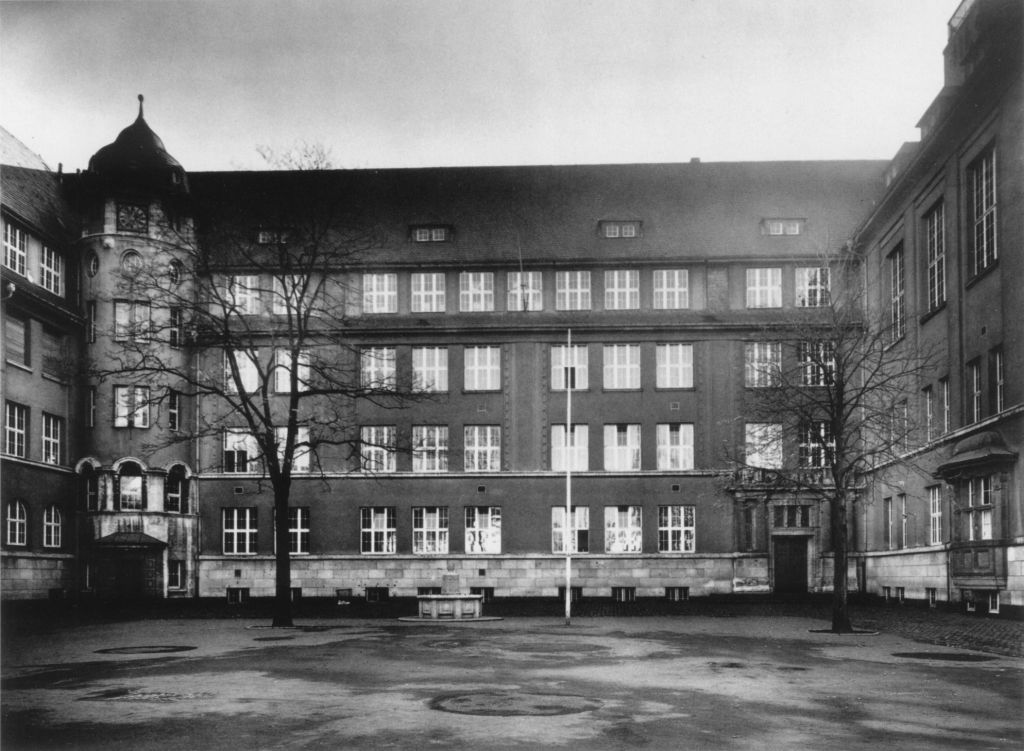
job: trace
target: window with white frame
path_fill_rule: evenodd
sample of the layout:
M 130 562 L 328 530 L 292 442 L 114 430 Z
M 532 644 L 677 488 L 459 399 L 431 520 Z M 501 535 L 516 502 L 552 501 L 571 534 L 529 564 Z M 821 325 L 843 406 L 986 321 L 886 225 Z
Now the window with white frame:
M 949 432 L 951 425 L 951 402 L 950 397 L 949 382 L 948 378 L 942 378 L 939 382 L 941 391 L 942 405 L 942 429 L 943 433 Z
M 804 219 L 788 218 L 765 218 L 761 224 L 761 230 L 762 234 L 772 236 L 793 236 L 802 234 L 804 223 Z
M 60 548 L 62 544 L 62 517 L 59 507 L 52 505 L 45 509 L 43 519 L 43 546 L 46 548 Z
M 245 473 L 258 472 L 260 465 L 260 452 L 258 443 L 255 437 L 245 429 L 239 428 L 227 428 L 224 433 L 224 450 L 223 471 L 227 473 Z
M 967 481 L 968 501 L 965 513 L 969 541 L 993 539 L 993 530 L 992 526 L 994 475 L 972 477 Z
M 619 344 L 603 346 L 603 387 L 610 390 L 637 389 L 641 388 L 641 345 Z
M 772 507 L 773 515 L 773 526 L 776 528 L 807 528 L 811 526 L 811 507 L 805 504 L 789 503 L 780 503 Z
M 410 236 L 413 241 L 418 243 L 439 242 L 447 242 L 451 241 L 453 235 L 452 228 L 446 225 L 421 225 L 410 227 Z
M 188 479 L 182 466 L 177 464 L 168 473 L 164 486 L 164 511 L 176 513 L 188 512 Z
M 86 511 L 96 511 L 100 509 L 100 487 L 99 478 L 95 471 L 91 465 L 87 465 L 84 471 L 84 498 Z
M 658 552 L 678 552 L 691 553 L 695 551 L 695 505 L 663 505 L 658 507 Z
M 968 415 L 970 422 L 976 422 L 981 420 L 983 415 L 982 408 L 982 388 L 981 365 L 979 360 L 975 360 L 967 364 L 967 376 L 966 381 L 967 393 Z
M 96 386 L 88 386 L 88 392 L 86 410 L 86 421 L 87 427 L 92 428 L 96 427 L 96 418 L 98 391 Z
M 883 526 L 883 548 L 887 550 L 894 550 L 895 541 L 894 528 L 893 505 L 893 500 L 890 496 L 883 499 L 883 516 L 882 520 Z
M 619 423 L 617 424 L 605 424 L 604 429 L 604 470 L 611 471 L 639 470 L 641 466 L 641 424 L 631 424 Z
M 167 428 L 172 431 L 177 431 L 181 429 L 181 403 L 182 397 L 181 393 L 173 389 L 167 389 Z
M 134 510 L 142 510 L 145 506 L 144 498 L 145 486 L 141 467 L 133 462 L 124 462 L 119 469 L 117 476 L 117 505 L 119 511 Z
M 260 385 L 259 350 L 224 350 L 224 374 L 225 392 L 230 393 L 238 393 L 239 389 L 243 393 L 253 393 L 257 391 Z
M 991 396 L 993 413 L 999 413 L 1006 407 L 1005 396 L 1005 371 L 1003 351 L 1001 346 L 993 349 L 990 353 L 990 376 L 992 384 L 992 391 Z
M 363 289 L 363 313 L 368 314 L 385 314 L 398 312 L 397 274 L 391 273 L 369 273 L 362 276 Z
M 798 344 L 798 354 L 801 365 L 801 378 L 803 386 L 814 387 L 828 386 L 834 383 L 836 366 L 835 355 L 835 346 L 833 341 L 803 341 Z
M 795 275 L 796 307 L 822 307 L 830 304 L 830 269 L 826 267 L 797 267 Z
M 289 548 L 289 555 L 305 555 L 310 553 L 310 509 L 306 507 L 289 507 L 288 512 Z M 275 535 L 275 546 L 276 544 L 276 533 Z
M 606 506 L 604 510 L 605 532 L 605 553 L 637 553 L 642 552 L 642 507 L 637 505 L 623 505 L 619 506 Z
M 998 257 L 997 232 L 996 160 L 994 147 L 989 147 L 977 158 L 972 162 L 967 171 L 968 206 L 969 218 L 969 266 L 971 275 L 975 276 L 994 264 Z
M 665 310 L 685 309 L 689 308 L 689 298 L 688 269 L 662 269 L 653 271 L 653 309 Z
M 494 274 L 490 272 L 462 272 L 459 277 L 460 287 L 459 309 L 463 312 L 482 312 L 494 310 Z
M 899 494 L 897 498 L 899 502 L 900 525 L 899 532 L 899 548 L 903 549 L 909 546 L 908 535 L 908 527 L 907 500 L 906 494 Z
M 565 424 L 552 424 L 551 429 L 551 470 L 556 471 L 589 471 L 589 426 L 585 424 L 573 424 L 572 429 L 567 436 Z
M 519 272 L 509 272 L 507 276 L 507 308 L 508 312 L 523 311 L 539 311 L 543 310 L 542 287 L 542 273 L 538 271 L 521 271 Z
M 501 389 L 501 348 L 497 346 L 466 346 L 464 350 L 464 390 L 469 391 L 496 391 Z
M 446 312 L 446 278 L 444 273 L 412 273 L 411 278 L 411 312 L 417 313 Z
M 319 311 L 314 303 L 318 291 L 316 280 L 306 275 L 274 275 L 273 280 L 271 311 L 273 315 L 291 315 L 297 318 L 301 318 L 308 312 L 315 314 Z
M 4 265 L 20 275 L 25 276 L 27 271 L 27 236 L 25 232 L 8 221 L 4 222 Z
M 231 555 L 246 554 L 255 554 L 257 550 L 257 509 L 249 507 L 241 508 L 222 508 L 222 529 L 223 553 Z
M 148 387 L 136 386 L 114 386 L 114 397 L 115 410 L 114 419 L 114 427 L 148 428 L 150 424 L 150 392 Z
M 821 469 L 830 467 L 834 456 L 835 444 L 829 422 L 824 420 L 810 420 L 801 425 L 799 432 L 799 464 L 801 468 Z
M 464 429 L 464 470 L 468 472 L 495 472 L 500 471 L 501 450 L 501 427 L 496 425 L 466 425 Z
M 905 335 L 906 317 L 904 255 L 902 242 L 888 257 L 889 275 L 891 342 L 896 342 Z
M 40 263 L 41 284 L 48 291 L 59 296 L 63 296 L 65 291 L 65 262 L 63 256 L 51 248 L 44 245 L 41 252 Z
M 10 456 L 26 458 L 28 421 L 29 410 L 27 406 L 8 401 L 5 405 L 5 420 L 4 453 Z
M 567 386 L 571 386 L 573 390 L 587 390 L 589 386 L 588 351 L 588 345 L 551 345 L 551 388 L 558 391 L 566 390 Z M 569 378 L 572 382 L 567 384 L 567 369 L 570 369 Z
M 396 507 L 361 507 L 360 511 L 361 531 L 361 554 L 392 554 L 396 552 Z
M 64 418 L 49 414 L 43 412 L 42 453 L 42 459 L 44 463 L 58 465 L 63 462 L 63 448 L 65 429 L 65 422 Z
M 945 243 L 944 220 L 944 203 L 940 201 L 922 217 L 926 253 L 927 275 L 928 309 L 932 311 L 937 309 L 945 303 L 946 296 L 945 283 Z
M 564 311 L 591 310 L 591 280 L 589 271 L 558 271 L 556 275 L 556 309 Z
M 776 308 L 782 306 L 781 285 L 781 268 L 752 268 L 746 270 L 746 308 Z
M 6 361 L 29 367 L 31 359 L 30 334 L 30 323 L 26 320 L 6 313 L 4 317 L 4 354 Z
M 782 348 L 780 342 L 747 342 L 744 347 L 744 370 L 745 386 L 749 388 L 764 388 L 775 387 L 779 385 L 781 378 Z
M 934 439 L 935 435 L 935 429 L 934 414 L 935 404 L 933 387 L 929 385 L 922 390 L 923 399 L 924 420 L 925 435 L 926 441 L 930 441 Z
M 258 275 L 238 275 L 225 277 L 222 282 L 222 288 L 219 293 L 223 303 L 222 307 L 226 308 L 225 313 L 239 315 L 257 315 L 260 311 L 260 279 Z
M 360 350 L 361 374 L 361 383 L 364 388 L 382 390 L 393 390 L 396 385 L 396 347 L 365 347 Z
M 447 554 L 449 550 L 449 507 L 439 506 L 413 507 L 413 554 Z
M 5 540 L 8 545 L 12 545 L 23 546 L 27 544 L 27 510 L 25 505 L 20 501 L 14 501 L 6 504 L 6 531 Z
M 413 425 L 412 430 L 412 448 L 413 452 L 412 463 L 413 471 L 420 472 L 448 472 L 449 429 L 447 425 Z
M 148 301 L 130 300 L 115 300 L 114 305 L 114 340 L 121 341 L 143 342 L 149 340 L 151 329 L 151 306 Z
M 930 530 L 929 541 L 931 545 L 936 545 L 942 543 L 942 499 L 941 486 L 936 485 L 928 488 L 930 519 Z
M 686 423 L 661 423 L 656 425 L 657 453 L 657 470 L 690 470 L 694 468 L 694 428 L 692 424 Z
M 465 553 L 492 553 L 496 554 L 501 552 L 501 506 L 466 506 L 465 511 Z
M 571 527 L 566 531 L 566 507 L 562 506 L 552 506 L 551 522 L 552 534 L 552 553 L 589 553 L 589 506 L 572 506 L 570 517 Z M 569 542 L 569 550 L 566 551 L 566 538 Z
M 443 393 L 448 391 L 448 348 L 436 346 L 412 347 L 412 382 L 414 390 L 436 393 Z
M 689 344 L 674 344 L 660 344 L 656 346 L 656 388 L 693 388 L 693 346 Z
M 294 443 L 292 455 L 292 473 L 309 473 L 311 464 L 311 455 L 309 427 L 304 425 L 298 425 L 295 430 Z M 287 442 L 287 426 L 275 427 L 275 437 L 278 461 L 283 463 Z
M 362 426 L 360 430 L 360 442 L 361 470 L 365 472 L 377 472 L 384 473 L 396 471 L 396 426 Z
M 167 585 L 169 590 L 181 590 L 186 588 L 185 561 L 181 560 L 168 560 L 168 581 Z
M 599 222 L 599 230 L 602 237 L 610 239 L 630 239 L 639 237 L 641 223 L 635 220 L 627 221 L 606 221 Z
M 778 423 L 745 423 L 745 461 L 748 466 L 767 469 L 780 469 L 782 465 L 782 425 Z
M 604 308 L 610 310 L 640 309 L 639 295 L 639 270 L 606 270 L 604 274 Z
M 168 309 L 168 318 L 167 327 L 168 343 L 170 347 L 176 349 L 181 347 L 183 343 L 183 311 L 181 307 L 174 306 Z
M 311 359 L 309 350 L 300 350 L 296 353 L 289 349 L 275 349 L 274 392 L 279 393 L 291 393 L 292 389 L 291 377 L 294 369 L 296 384 L 296 390 L 300 392 L 305 391 L 309 388 Z

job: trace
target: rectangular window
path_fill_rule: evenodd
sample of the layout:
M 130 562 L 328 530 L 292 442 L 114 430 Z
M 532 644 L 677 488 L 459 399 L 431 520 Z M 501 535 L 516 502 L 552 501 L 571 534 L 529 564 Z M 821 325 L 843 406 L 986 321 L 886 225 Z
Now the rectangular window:
M 413 554 L 447 554 L 449 550 L 449 512 L 448 507 L 413 507 Z
M 41 252 L 40 263 L 41 284 L 48 291 L 58 296 L 64 297 L 65 287 L 65 261 L 61 255 L 49 247 L 44 245 Z
M 362 280 L 363 284 L 363 313 L 368 314 L 385 314 L 398 312 L 397 274 L 389 273 L 377 273 L 373 274 L 363 274 Z
M 588 353 L 588 345 L 574 345 L 570 348 L 565 345 L 552 345 L 551 350 L 551 382 L 553 390 L 566 390 L 568 381 L 573 390 L 587 390 L 589 386 Z
M 904 254 L 902 242 L 888 257 L 889 273 L 891 342 L 896 342 L 904 337 L 906 323 Z
M 365 347 L 360 350 L 361 374 L 361 384 L 364 388 L 389 391 L 394 389 L 396 385 L 396 347 Z
M 941 378 L 940 383 L 942 403 L 942 420 L 941 424 L 943 433 L 948 433 L 951 428 L 951 407 L 949 383 L 948 378 Z
M 678 552 L 691 553 L 695 551 L 695 507 L 691 505 L 664 505 L 658 507 L 658 552 Z
M 798 343 L 798 351 L 802 372 L 802 385 L 810 387 L 830 386 L 834 383 L 836 370 L 835 347 L 833 341 L 806 341 Z
M 605 506 L 605 553 L 637 553 L 642 552 L 642 506 L 625 506 Z
M 148 387 L 130 386 L 114 386 L 114 392 L 115 412 L 114 427 L 123 427 L 146 428 L 150 427 L 150 395 Z
M 118 492 L 118 510 L 141 510 L 143 507 L 143 477 L 139 474 L 127 474 L 123 473 L 117 476 Z
M 410 227 L 410 237 L 415 242 L 421 243 L 438 242 L 447 242 L 451 241 L 453 234 L 451 227 L 442 225 L 428 225 L 424 226 L 414 226 Z
M 245 429 L 229 428 L 224 432 L 224 452 L 223 471 L 227 473 L 248 473 L 260 471 L 260 451 L 258 443 L 255 437 Z
M 60 331 L 52 328 L 44 324 L 42 328 L 41 345 L 41 367 L 42 373 L 59 379 L 64 379 L 68 369 L 68 354 L 65 347 L 65 335 Z
M 27 320 L 8 315 L 6 315 L 4 321 L 5 357 L 7 361 L 26 366 L 30 365 L 30 353 L 29 324 Z
M 461 272 L 460 277 L 460 312 L 486 312 L 494 310 L 494 276 L 492 272 Z
M 185 562 L 180 560 L 168 560 L 168 580 L 167 585 L 169 590 L 180 590 L 185 589 Z
M 19 228 L 14 226 L 9 222 L 4 223 L 4 265 L 11 269 L 18 274 L 24 276 L 26 275 L 27 248 L 27 235 Z
M 42 452 L 42 459 L 43 463 L 58 465 L 63 462 L 63 446 L 65 431 L 65 422 L 63 418 L 45 413 L 43 413 Z
M 556 309 L 564 311 L 569 310 L 591 310 L 591 283 L 589 271 L 561 271 L 556 273 Z
M 149 340 L 151 327 L 151 304 L 147 301 L 130 301 L 120 300 L 114 302 L 114 316 L 115 320 L 114 337 L 116 341 L 124 341 L 143 342 Z
M 641 349 L 639 345 L 616 344 L 618 345 L 604 345 L 603 350 L 603 385 L 606 390 L 641 389 Z
M 762 234 L 772 236 L 793 236 L 802 234 L 804 220 L 800 219 L 782 218 L 765 218 L 761 224 L 761 230 Z
M 589 471 L 589 426 L 585 424 L 573 424 L 572 429 L 567 437 L 565 424 L 552 424 L 551 429 L 551 470 L 556 471 Z M 566 441 L 568 436 L 568 446 Z
M 776 308 L 782 306 L 781 287 L 781 268 L 752 268 L 746 270 L 746 308 Z
M 497 346 L 466 346 L 464 350 L 464 390 L 469 391 L 497 391 L 501 389 L 501 348 Z
M 296 275 L 274 275 L 273 280 L 271 311 L 273 315 L 291 315 L 294 321 L 301 321 L 307 316 L 319 316 L 324 311 L 319 299 L 323 291 L 319 279 L 307 274 Z
M 183 310 L 179 307 L 170 307 L 168 314 L 168 342 L 170 347 L 175 348 L 180 348 L 183 342 Z
M 492 553 L 497 554 L 501 552 L 501 507 L 495 506 L 466 506 L 465 511 L 465 553 Z
M 692 424 L 682 423 L 675 423 L 667 424 L 663 423 L 656 426 L 657 448 L 657 470 L 690 470 L 694 468 L 694 429 Z
M 936 310 L 944 304 L 946 299 L 945 280 L 945 245 L 944 222 L 944 205 L 941 201 L 923 216 L 923 227 L 925 242 L 927 270 L 928 308 L 931 312 Z
M 96 427 L 97 395 L 97 387 L 93 386 L 88 386 L 88 393 L 87 410 L 86 419 L 87 427 L 92 428 Z
M 983 415 L 982 408 L 982 389 L 981 366 L 980 361 L 976 360 L 967 364 L 967 376 L 966 380 L 968 412 L 968 416 L 969 422 L 976 422 L 981 420 Z
M 539 311 L 543 310 L 542 289 L 542 273 L 537 271 L 527 272 L 509 272 L 507 276 L 507 308 L 508 312 L 525 311 Z
M 446 311 L 446 277 L 444 273 L 413 273 L 411 277 L 411 312 L 416 313 L 442 313 Z
M 500 471 L 501 450 L 501 427 L 494 425 L 469 425 L 464 427 L 464 470 L 468 472 L 495 472 Z
M 299 350 L 296 358 L 290 349 L 276 349 L 275 356 L 274 391 L 283 394 L 291 393 L 292 389 L 291 377 L 294 369 L 296 382 L 296 390 L 301 393 L 309 388 L 310 374 L 310 352 L 306 350 Z
M 611 471 L 641 470 L 641 424 L 623 424 L 605 424 L 604 429 L 604 470 Z
M 292 473 L 306 473 L 310 472 L 311 455 L 309 429 L 307 425 L 297 425 L 295 431 L 294 442 L 292 456 Z M 287 441 L 287 426 L 275 427 L 275 441 L 277 448 L 277 460 L 283 465 Z
M 688 309 L 689 303 L 688 269 L 669 269 L 667 270 L 654 270 L 653 275 L 653 308 L 661 310 Z
M 412 446 L 413 454 L 412 463 L 413 471 L 420 472 L 447 472 L 448 467 L 449 429 L 447 425 L 414 425 L 412 429 Z
M 967 176 L 970 254 L 970 275 L 975 276 L 994 264 L 998 257 L 997 234 L 997 219 L 996 172 L 995 149 L 991 146 L 969 166 Z
M 930 520 L 930 533 L 929 540 L 931 545 L 936 545 L 942 543 L 942 517 L 941 494 L 941 486 L 932 486 L 927 488 L 929 500 Z
M 223 554 L 255 554 L 257 550 L 257 509 L 251 508 L 222 508 Z
M 749 388 L 763 388 L 779 386 L 781 378 L 781 342 L 751 342 L 745 344 L 744 352 L 745 356 L 744 367 L 745 386 Z
M 87 343 L 96 343 L 97 321 L 97 301 L 91 300 L 86 302 L 85 308 L 86 318 L 86 339 Z
M 289 507 L 288 512 L 289 544 L 289 553 L 293 555 L 303 555 L 310 553 L 310 512 L 308 507 Z
M 777 423 L 746 423 L 745 428 L 745 450 L 746 464 L 751 467 L 771 469 L 782 469 L 782 425 Z
M 258 350 L 225 350 L 224 355 L 224 368 L 225 390 L 229 393 L 238 393 L 239 389 L 244 393 L 254 393 L 259 389 L 260 379 L 259 354 Z
M 605 291 L 604 304 L 605 310 L 616 310 L 639 309 L 639 272 L 635 270 L 609 270 L 604 272 L 604 285 Z
M 689 344 L 658 344 L 656 348 L 656 388 L 693 388 L 693 346 Z
M 640 233 L 640 221 L 601 221 L 599 224 L 599 232 L 602 237 L 610 239 L 630 239 L 638 237 Z
M 1006 408 L 1005 395 L 1005 371 L 1003 351 L 1000 346 L 990 351 L 989 362 L 989 370 L 991 385 L 990 393 L 992 413 L 997 414 Z
M 361 554 L 392 554 L 396 552 L 396 507 L 364 507 L 360 508 L 361 532 Z
M 972 541 L 993 539 L 992 528 L 993 500 L 993 476 L 981 476 L 972 478 L 967 481 L 968 499 L 968 506 L 966 513 L 968 528 L 968 539 Z
M 223 289 L 219 292 L 228 315 L 257 315 L 260 311 L 260 280 L 258 275 L 226 276 L 223 281 Z
M 935 436 L 934 410 L 935 408 L 933 388 L 927 385 L 922 391 L 923 401 L 925 438 L 928 443 L 933 440 Z
M 898 545 L 900 549 L 908 547 L 908 535 L 907 537 L 908 528 L 907 499 L 906 494 L 900 494 L 897 496 L 899 507 L 900 520 Z
M 363 426 L 360 430 L 361 469 L 365 472 L 394 472 L 396 468 L 396 426 Z
M 432 347 L 412 347 L 412 363 L 413 389 L 435 393 L 443 393 L 448 391 L 448 351 L 447 347 L 430 346 Z
M 891 496 L 883 499 L 883 547 L 887 550 L 892 550 L 894 546 L 893 503 Z
M 589 553 L 589 506 L 572 506 L 571 511 L 571 527 L 566 535 L 566 510 L 564 505 L 552 507 L 551 521 L 552 535 L 552 553 L 566 553 L 566 539 L 568 535 L 569 545 L 568 553 Z
M 27 445 L 28 417 L 29 412 L 28 407 L 8 401 L 5 406 L 5 428 L 4 453 L 8 455 L 23 458 L 27 457 L 26 449 Z
M 773 526 L 777 528 L 805 528 L 810 527 L 810 506 L 806 505 L 798 505 L 789 504 L 785 505 L 777 505 L 773 507 Z
M 831 433 L 831 428 L 829 422 L 822 420 L 815 420 L 803 424 L 800 429 L 799 444 L 799 464 L 801 468 L 823 469 L 831 466 L 834 458 L 835 443 Z
M 830 304 L 830 269 L 826 267 L 797 267 L 795 275 L 796 307 L 822 307 Z

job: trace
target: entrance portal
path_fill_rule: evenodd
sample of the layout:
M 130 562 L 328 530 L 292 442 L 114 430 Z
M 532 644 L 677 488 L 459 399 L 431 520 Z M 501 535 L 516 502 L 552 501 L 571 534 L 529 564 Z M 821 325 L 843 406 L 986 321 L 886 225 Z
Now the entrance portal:
M 773 540 L 774 592 L 791 594 L 796 593 L 807 593 L 808 570 L 807 566 L 808 558 L 808 538 L 804 536 L 775 536 Z

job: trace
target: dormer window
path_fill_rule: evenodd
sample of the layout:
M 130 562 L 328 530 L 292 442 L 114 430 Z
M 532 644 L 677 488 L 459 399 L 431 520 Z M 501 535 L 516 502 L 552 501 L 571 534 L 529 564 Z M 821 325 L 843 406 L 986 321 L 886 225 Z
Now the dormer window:
M 624 221 L 603 221 L 599 223 L 599 233 L 601 237 L 612 239 L 631 239 L 639 237 L 641 233 L 641 222 L 636 220 Z
M 284 244 L 288 242 L 290 233 L 286 230 L 261 229 L 257 231 L 256 238 L 257 244 L 262 245 L 271 245 Z
M 415 225 L 410 228 L 410 237 L 413 242 L 422 243 L 428 243 L 451 242 L 453 234 L 453 228 L 446 225 Z
M 776 236 L 793 236 L 803 234 L 805 220 L 793 218 L 767 218 L 762 220 L 761 227 L 761 232 L 763 235 Z

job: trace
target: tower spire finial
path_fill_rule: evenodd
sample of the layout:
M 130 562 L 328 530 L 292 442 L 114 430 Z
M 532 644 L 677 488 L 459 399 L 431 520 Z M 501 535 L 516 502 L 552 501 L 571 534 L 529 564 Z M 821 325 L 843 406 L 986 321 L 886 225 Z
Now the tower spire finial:
M 141 120 L 143 117 L 143 106 L 144 96 L 141 94 L 138 95 L 139 107 L 139 114 L 138 116 Z

